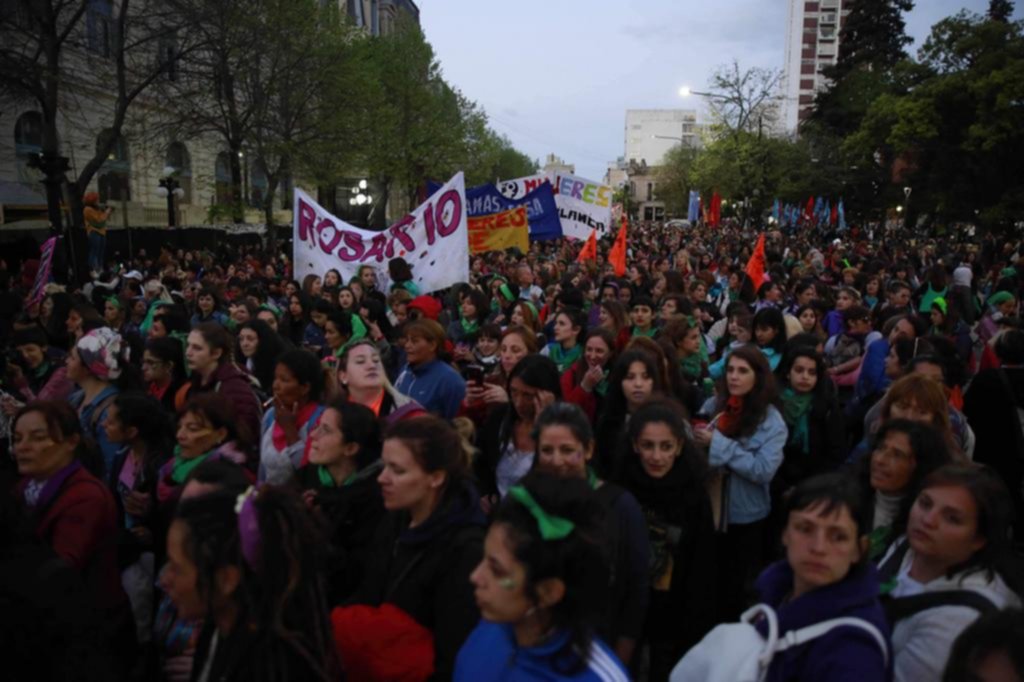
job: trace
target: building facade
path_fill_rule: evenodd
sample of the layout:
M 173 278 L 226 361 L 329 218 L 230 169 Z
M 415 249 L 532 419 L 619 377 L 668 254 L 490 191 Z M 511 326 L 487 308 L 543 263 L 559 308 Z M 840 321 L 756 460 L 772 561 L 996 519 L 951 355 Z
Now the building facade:
M 168 200 L 158 192 L 165 170 L 172 168 L 184 194 L 175 204 L 175 222 L 179 225 L 208 225 L 231 221 L 221 208 L 231 204 L 231 157 L 222 140 L 209 134 L 169 139 L 153 133 L 146 122 L 162 112 L 157 96 L 143 93 L 131 108 L 121 136 L 105 163 L 82 192 L 98 191 L 101 203 L 115 207 L 110 228 L 160 226 L 168 225 Z M 120 4 L 114 0 L 87 0 L 87 9 L 63 51 L 61 95 L 59 103 L 58 134 L 61 154 L 69 159 L 68 179 L 75 178 L 109 134 L 109 124 L 115 104 L 111 88 L 100 85 L 113 82 L 113 36 Z M 42 173 L 30 164 L 42 151 L 42 116 L 35 101 L 0 101 L 0 230 L 42 230 L 48 228 Z M 402 12 L 418 22 L 420 10 L 412 0 L 338 0 L 354 24 L 377 36 L 389 35 Z M 264 223 L 262 204 L 270 183 L 261 162 L 244 151 L 239 153 L 246 223 Z M 274 220 L 278 225 L 291 223 L 292 182 L 281 182 Z M 175 78 L 171 69 L 160 78 Z
M 796 132 L 802 122 L 809 116 L 812 109 L 816 93 L 828 84 L 822 70 L 834 64 L 838 56 L 840 34 L 843 21 L 848 14 L 853 0 L 789 0 L 789 13 L 783 86 L 785 94 L 783 109 L 783 122 L 788 133 Z
M 700 138 L 696 110 L 670 109 L 672 110 L 627 110 L 624 135 L 625 153 L 624 157 L 626 162 L 644 163 L 651 167 L 661 165 L 665 155 L 670 149 L 681 144 L 696 147 L 700 146 Z
M 550 173 L 570 175 L 575 175 L 575 165 L 566 162 L 557 155 L 551 153 L 546 156 L 545 162 L 541 169 L 543 173 Z

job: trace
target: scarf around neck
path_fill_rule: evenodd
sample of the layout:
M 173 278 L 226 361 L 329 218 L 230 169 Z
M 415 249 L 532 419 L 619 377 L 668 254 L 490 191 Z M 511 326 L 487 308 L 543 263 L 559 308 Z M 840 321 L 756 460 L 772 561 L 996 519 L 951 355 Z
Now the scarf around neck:
M 808 416 L 812 405 L 813 393 L 798 394 L 790 387 L 786 387 L 782 394 L 783 418 L 789 429 L 788 443 L 798 445 L 804 454 L 808 454 L 810 450 L 809 437 L 809 423 Z
M 180 485 L 184 483 L 191 471 L 208 458 L 213 451 L 212 450 L 197 457 L 191 459 L 187 459 L 182 456 L 180 445 L 175 447 L 174 452 L 170 475 L 171 480 Z
M 555 342 L 549 345 L 549 357 L 554 361 L 558 368 L 559 372 L 563 372 L 577 360 L 582 356 L 582 346 L 577 343 L 570 351 L 565 351 L 560 342 Z
M 734 437 L 738 428 L 743 409 L 744 401 L 743 397 L 739 396 L 730 396 L 726 402 L 724 411 L 720 413 L 717 423 L 717 430 L 727 437 Z

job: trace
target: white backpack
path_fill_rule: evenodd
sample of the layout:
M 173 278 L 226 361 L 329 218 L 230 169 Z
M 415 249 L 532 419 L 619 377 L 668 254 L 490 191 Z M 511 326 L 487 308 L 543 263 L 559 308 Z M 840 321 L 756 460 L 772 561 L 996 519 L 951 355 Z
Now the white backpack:
M 716 627 L 699 643 L 683 656 L 670 675 L 670 682 L 763 682 L 775 654 L 819 637 L 840 626 L 858 627 L 872 635 L 879 645 L 887 667 L 889 651 L 885 638 L 875 626 L 860 618 L 844 617 L 829 620 L 779 635 L 777 616 L 774 610 L 766 604 L 757 604 L 742 614 L 738 623 L 723 624 Z M 759 615 L 764 615 L 768 628 L 767 640 L 752 624 Z

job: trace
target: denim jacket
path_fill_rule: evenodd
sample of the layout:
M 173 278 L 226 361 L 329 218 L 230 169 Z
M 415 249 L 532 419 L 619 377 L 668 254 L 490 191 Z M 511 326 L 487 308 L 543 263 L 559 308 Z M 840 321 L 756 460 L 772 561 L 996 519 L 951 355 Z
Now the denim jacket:
M 716 430 L 713 434 L 709 452 L 709 462 L 712 467 L 725 467 L 732 473 L 728 485 L 729 504 L 728 519 L 729 523 L 748 524 L 767 518 L 771 506 L 770 501 L 769 484 L 783 461 L 783 452 L 788 436 L 788 429 L 780 413 L 775 407 L 769 406 L 767 413 L 755 432 L 749 436 L 738 439 L 733 439 Z

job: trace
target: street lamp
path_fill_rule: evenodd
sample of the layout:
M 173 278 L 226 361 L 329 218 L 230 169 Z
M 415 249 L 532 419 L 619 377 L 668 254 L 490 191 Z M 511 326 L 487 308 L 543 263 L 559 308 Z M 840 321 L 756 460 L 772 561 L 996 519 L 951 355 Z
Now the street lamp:
M 181 200 L 185 194 L 176 177 L 178 170 L 171 166 L 167 166 L 162 170 L 162 175 L 156 190 L 156 195 L 167 200 L 168 220 L 168 227 L 175 228 L 177 223 L 174 203 L 175 199 Z

